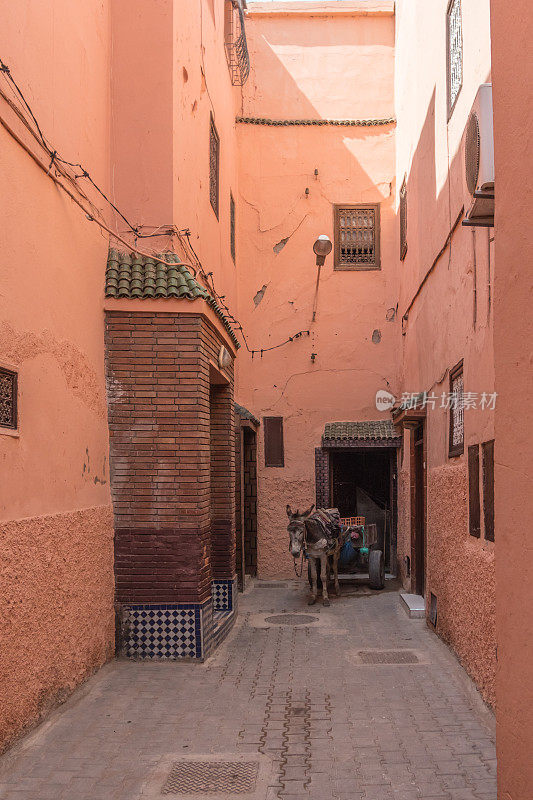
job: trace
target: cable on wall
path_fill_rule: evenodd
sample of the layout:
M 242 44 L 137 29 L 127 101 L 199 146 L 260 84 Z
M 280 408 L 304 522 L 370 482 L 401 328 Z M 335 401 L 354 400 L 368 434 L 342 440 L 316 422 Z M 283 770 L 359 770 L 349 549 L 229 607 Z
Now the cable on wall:
M 5 62 L 0 57 L 0 71 L 6 78 L 20 100 L 30 118 L 34 128 L 15 106 L 1 93 L 10 106 L 43 148 L 50 159 L 48 168 L 15 132 L 4 119 L 0 117 L 0 123 L 13 139 L 17 142 L 39 167 L 84 213 L 87 219 L 95 224 L 131 251 L 146 258 L 155 259 L 164 265 L 175 267 L 175 262 L 166 261 L 163 256 L 145 252 L 133 246 L 116 231 L 112 230 L 105 222 L 96 218 L 94 207 L 90 210 L 58 179 L 57 174 L 70 181 L 86 202 L 93 205 L 87 196 L 78 185 L 78 179 L 85 178 L 125 223 L 136 239 L 144 239 L 167 235 L 176 235 L 183 248 L 188 248 L 196 264 L 182 262 L 195 276 L 199 273 L 216 300 L 220 303 L 227 315 L 229 321 L 239 332 L 247 350 L 253 359 L 255 354 L 263 354 L 279 348 L 305 335 L 310 336 L 310 330 L 299 331 L 278 344 L 264 348 L 250 348 L 243 326 L 233 315 L 225 301 L 225 297 L 217 292 L 214 282 L 212 272 L 206 273 L 200 260 L 190 240 L 191 231 L 187 228 L 180 229 L 173 225 L 151 226 L 134 226 L 98 185 L 81 163 L 69 161 L 61 156 L 57 149 L 48 142 L 29 103 Z M 80 174 L 70 175 L 61 168 L 61 164 L 80 171 Z M 152 233 L 142 233 L 141 228 L 154 227 Z

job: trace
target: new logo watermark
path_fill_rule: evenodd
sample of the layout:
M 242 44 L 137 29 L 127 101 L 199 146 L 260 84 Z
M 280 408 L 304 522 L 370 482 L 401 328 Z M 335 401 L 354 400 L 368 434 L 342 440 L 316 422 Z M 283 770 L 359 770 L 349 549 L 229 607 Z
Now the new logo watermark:
M 456 392 L 450 391 L 437 395 L 433 392 L 403 392 L 399 402 L 399 409 L 405 410 L 410 409 L 418 409 L 422 410 L 427 408 L 458 409 L 468 410 L 469 409 L 494 410 L 497 397 L 497 392 Z M 382 389 L 376 392 L 375 403 L 377 410 L 382 411 L 392 410 L 396 402 L 395 395 Z
M 377 410 L 381 411 L 385 411 L 389 410 L 395 405 L 396 399 L 394 395 L 389 392 L 385 390 L 381 389 L 376 392 L 375 401 L 376 406 Z

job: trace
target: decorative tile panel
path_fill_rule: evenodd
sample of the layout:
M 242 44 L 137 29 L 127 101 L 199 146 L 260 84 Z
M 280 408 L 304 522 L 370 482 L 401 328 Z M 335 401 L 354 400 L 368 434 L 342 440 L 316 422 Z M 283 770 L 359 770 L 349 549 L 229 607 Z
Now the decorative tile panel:
M 128 657 L 154 659 L 164 658 L 169 659 L 192 658 L 202 658 L 201 609 L 200 604 L 172 604 L 152 605 L 131 605 L 124 609 L 127 621 L 127 631 L 125 639 L 125 652 Z
M 233 580 L 214 580 L 212 583 L 213 611 L 231 611 L 233 608 Z

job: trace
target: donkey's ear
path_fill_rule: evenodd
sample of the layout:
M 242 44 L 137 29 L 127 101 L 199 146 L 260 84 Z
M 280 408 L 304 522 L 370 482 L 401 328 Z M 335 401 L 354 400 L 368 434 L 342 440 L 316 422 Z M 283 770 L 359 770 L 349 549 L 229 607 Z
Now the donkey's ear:
M 288 503 L 286 507 L 286 512 L 289 519 L 291 519 L 293 515 L 292 516 L 292 511 L 290 506 Z
M 308 517 L 311 513 L 315 506 L 313 503 L 305 512 L 303 512 L 301 516 L 304 517 Z

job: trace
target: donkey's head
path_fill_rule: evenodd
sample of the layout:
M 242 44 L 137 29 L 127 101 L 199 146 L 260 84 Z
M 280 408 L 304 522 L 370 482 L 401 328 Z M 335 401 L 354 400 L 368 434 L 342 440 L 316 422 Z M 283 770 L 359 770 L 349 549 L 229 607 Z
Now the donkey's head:
M 289 521 L 287 529 L 290 537 L 289 549 L 292 556 L 296 558 L 301 554 L 305 539 L 305 520 L 311 513 L 314 507 L 314 503 L 310 508 L 300 514 L 298 510 L 292 512 L 291 507 L 287 504 L 286 510 Z

